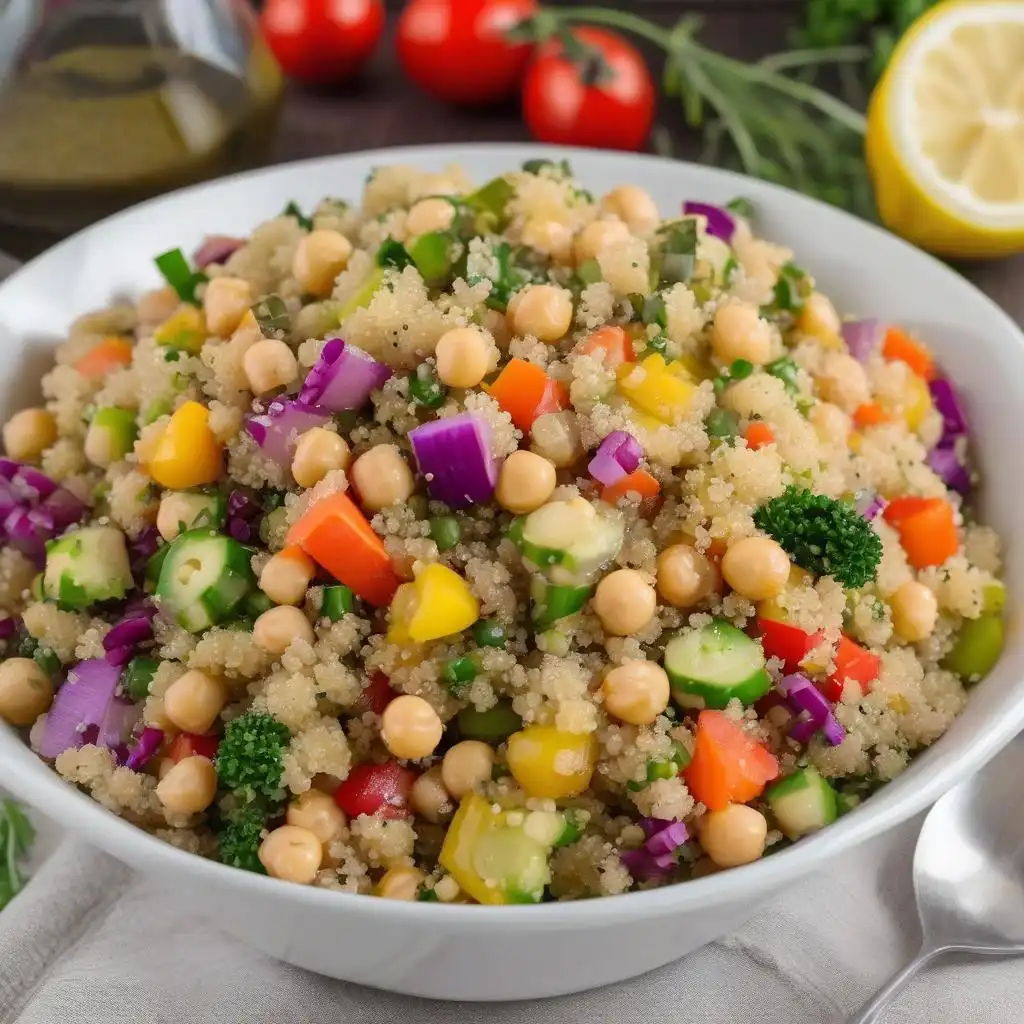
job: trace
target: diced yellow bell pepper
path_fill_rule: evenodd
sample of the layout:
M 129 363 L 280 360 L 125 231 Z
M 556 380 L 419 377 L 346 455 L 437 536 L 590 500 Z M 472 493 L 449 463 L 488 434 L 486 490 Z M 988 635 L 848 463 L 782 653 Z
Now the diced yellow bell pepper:
M 821 346 L 829 350 L 844 351 L 846 347 L 839 333 L 840 323 L 839 318 L 831 301 L 820 292 L 814 292 L 805 299 L 804 306 L 795 323 L 795 329 L 817 340 Z
M 685 366 L 677 360 L 667 364 L 663 356 L 655 353 L 636 364 L 623 364 L 617 371 L 617 389 L 632 405 L 662 422 L 671 425 L 680 422 L 685 416 L 696 390 Z
M 532 726 L 513 734 L 509 739 L 507 755 L 509 768 L 516 781 L 530 797 L 560 799 L 579 795 L 587 789 L 594 771 L 596 759 L 596 745 L 592 734 L 579 734 L 564 732 L 550 726 Z
M 198 354 L 208 335 L 204 317 L 202 310 L 194 306 L 185 306 L 173 314 L 154 331 L 154 338 L 159 345 L 188 352 L 192 354 Z
M 917 374 L 911 371 L 907 376 L 907 384 L 903 399 L 903 417 L 908 429 L 914 432 L 918 431 L 932 407 L 932 401 L 929 387 L 925 381 Z
M 223 471 L 222 448 L 209 426 L 209 410 L 196 401 L 187 401 L 174 413 L 161 435 L 147 466 L 150 476 L 163 487 L 174 490 L 182 490 L 215 482 Z
M 390 624 L 388 638 L 391 643 L 423 643 L 461 632 L 477 621 L 480 614 L 480 607 L 467 582 L 451 569 L 439 563 L 431 563 L 417 573 L 414 582 L 401 585 L 396 592 L 390 607 Z

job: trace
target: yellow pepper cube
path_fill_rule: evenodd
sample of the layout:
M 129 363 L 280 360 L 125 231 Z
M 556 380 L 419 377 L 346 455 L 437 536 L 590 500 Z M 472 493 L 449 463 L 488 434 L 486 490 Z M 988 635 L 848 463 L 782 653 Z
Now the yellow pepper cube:
M 432 563 L 419 571 L 413 583 L 400 585 L 390 607 L 389 641 L 396 643 L 424 643 L 461 632 L 477 621 L 480 614 L 479 604 L 466 581 L 451 569 L 439 563 Z
M 596 745 L 592 734 L 568 733 L 549 726 L 532 726 L 513 734 L 509 739 L 507 756 L 509 768 L 516 781 L 530 797 L 558 799 L 581 795 L 588 787 L 595 768 L 596 756 Z
M 147 465 L 150 476 L 163 487 L 174 490 L 183 490 L 215 482 L 223 471 L 222 448 L 209 426 L 209 410 L 196 401 L 187 401 L 175 412 L 161 434 Z
M 696 390 L 684 365 L 676 360 L 668 365 L 661 354 L 652 354 L 637 364 L 623 364 L 617 372 L 619 392 L 637 409 L 654 417 L 661 422 L 670 425 L 678 423 L 684 418 Z
M 903 417 L 908 429 L 917 432 L 932 409 L 932 401 L 930 391 L 926 382 L 917 373 L 909 372 L 907 376 L 907 383 L 903 399 Z
M 154 338 L 159 345 L 185 351 L 191 354 L 199 354 L 208 335 L 203 313 L 199 308 L 192 306 L 185 306 L 162 323 L 154 332 Z

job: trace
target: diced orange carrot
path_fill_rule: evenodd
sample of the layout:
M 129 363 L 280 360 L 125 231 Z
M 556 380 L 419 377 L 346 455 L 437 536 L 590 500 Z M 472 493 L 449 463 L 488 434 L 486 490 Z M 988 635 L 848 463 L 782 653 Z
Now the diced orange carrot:
M 609 325 L 600 328 L 576 346 L 577 353 L 592 355 L 602 355 L 605 368 L 614 370 L 624 362 L 635 362 L 635 357 L 631 338 L 625 329 L 620 326 Z
M 750 737 L 721 711 L 703 710 L 698 717 L 694 750 L 690 764 L 683 771 L 690 793 L 710 810 L 722 810 L 731 803 L 746 803 L 760 796 L 766 784 L 779 776 L 779 765 L 775 757 Z
M 93 378 L 103 377 L 114 370 L 130 365 L 133 357 L 133 345 L 126 339 L 115 335 L 101 340 L 75 362 L 75 369 L 86 377 Z
M 524 431 L 528 431 L 536 419 L 541 415 L 566 409 L 569 405 L 568 391 L 562 383 L 552 380 L 539 366 L 514 357 L 506 365 L 497 378 L 486 390 L 511 417 L 515 426 Z
M 774 443 L 776 439 L 773 431 L 770 425 L 762 421 L 754 421 L 748 427 L 744 435 L 746 441 L 749 448 L 756 450 Z
M 882 351 L 885 358 L 892 361 L 902 361 L 927 382 L 934 380 L 936 375 L 934 360 L 925 346 L 898 327 L 890 327 L 887 332 L 883 341 Z
M 854 680 L 860 685 L 862 694 L 869 693 L 873 682 L 878 678 L 882 662 L 878 656 L 861 647 L 845 635 L 841 635 L 834 657 L 836 667 L 834 672 L 820 685 L 823 693 L 830 701 L 839 701 L 842 695 L 846 680 Z
M 853 415 L 854 422 L 859 429 L 875 426 L 889 421 L 890 417 L 877 402 L 867 402 L 857 407 Z
M 335 492 L 313 504 L 291 528 L 287 537 L 288 545 L 297 545 L 316 562 L 365 600 L 379 608 L 389 604 L 400 582 L 393 568 L 383 543 L 350 497 L 345 492 Z
M 883 516 L 897 531 L 908 560 L 913 568 L 918 569 L 941 564 L 957 552 L 959 543 L 953 507 L 945 499 L 937 498 L 905 497 L 892 501 L 883 512 Z
M 642 500 L 656 497 L 661 491 L 659 482 L 647 471 L 641 468 L 624 477 L 615 483 L 604 488 L 601 493 L 601 499 L 610 504 L 614 504 L 629 493 L 636 493 Z

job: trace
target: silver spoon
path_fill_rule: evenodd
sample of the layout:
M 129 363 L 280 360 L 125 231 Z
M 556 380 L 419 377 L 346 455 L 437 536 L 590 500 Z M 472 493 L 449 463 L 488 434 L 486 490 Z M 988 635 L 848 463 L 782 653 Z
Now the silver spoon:
M 1018 814 L 1020 781 L 1024 776 L 1024 736 L 1012 742 L 980 772 L 942 797 L 928 814 L 918 840 L 913 865 L 913 878 L 923 938 L 920 954 L 898 973 L 862 1008 L 849 1024 L 873 1024 L 892 997 L 927 964 L 943 955 L 953 953 L 995 957 L 1024 955 L 1024 815 Z

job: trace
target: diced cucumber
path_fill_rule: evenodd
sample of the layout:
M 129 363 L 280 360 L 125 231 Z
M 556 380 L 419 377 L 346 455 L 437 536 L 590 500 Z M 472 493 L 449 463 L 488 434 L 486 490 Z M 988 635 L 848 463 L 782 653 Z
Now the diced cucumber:
M 196 492 L 173 492 L 174 507 L 178 520 L 179 532 L 185 532 L 192 529 L 218 529 L 223 525 L 226 512 L 226 502 L 224 496 L 219 493 Z
M 124 671 L 121 680 L 121 687 L 126 696 L 131 700 L 137 702 L 143 701 L 148 697 L 154 676 L 160 664 L 158 660 L 146 657 L 136 657 L 129 662 Z
M 464 739 L 474 739 L 494 745 L 504 742 L 508 737 L 522 728 L 522 721 L 509 702 L 500 701 L 493 707 L 482 712 L 470 706 L 458 711 L 457 722 L 460 736 Z
M 543 633 L 559 620 L 580 611 L 586 604 L 593 592 L 593 586 L 567 586 L 550 583 L 542 576 L 534 576 L 531 582 L 531 617 L 535 633 Z
M 857 794 L 837 792 L 836 797 L 837 817 L 841 817 L 856 809 L 863 801 L 861 796 Z
M 93 416 L 84 443 L 84 451 L 89 461 L 95 466 L 106 467 L 121 460 L 132 450 L 137 434 L 134 412 L 116 407 L 104 407 L 97 410 Z
M 518 544 L 524 560 L 538 571 L 544 572 L 553 583 L 565 586 L 578 586 L 591 582 L 594 576 L 616 557 L 623 543 L 624 528 L 621 516 L 615 510 L 600 511 L 584 498 L 577 497 L 564 501 L 552 501 L 526 516 L 512 535 Z
M 771 786 L 766 793 L 766 798 L 779 828 L 789 839 L 794 840 L 825 827 L 835 821 L 838 815 L 837 794 L 831 785 L 814 768 L 808 767 L 799 770 Z
M 1006 595 L 1005 585 L 1001 581 L 997 581 L 984 587 L 983 592 L 983 613 L 989 615 L 998 615 L 1002 613 L 1005 607 Z
M 988 614 L 975 619 L 965 620 L 954 646 L 943 661 L 943 667 L 955 673 L 970 682 L 976 682 L 989 673 L 999 659 L 1003 649 L 1005 634 L 1002 618 L 998 615 Z
M 532 811 L 527 814 L 523 822 L 523 830 L 529 838 L 548 848 L 554 848 L 570 845 L 581 838 L 590 820 L 590 813 L 580 809 L 570 808 L 563 811 Z
M 270 597 L 260 590 L 252 590 L 245 598 L 241 606 L 241 611 L 244 617 L 250 617 L 254 620 L 265 612 L 270 610 L 276 606 L 274 601 Z
M 569 808 L 562 812 L 563 826 L 552 845 L 557 848 L 570 845 L 578 841 L 582 836 L 590 820 L 590 813 L 582 809 Z
M 123 597 L 133 585 L 129 558 L 123 533 L 113 526 L 98 526 L 79 529 L 47 545 L 46 564 L 43 577 L 43 590 L 46 597 L 56 602 L 63 608 L 75 610 L 87 608 L 99 602 Z
M 354 312 L 358 309 L 369 306 L 378 289 L 383 283 L 386 271 L 385 267 L 376 267 L 363 286 L 340 307 L 337 318 L 340 326 Z
M 339 621 L 344 615 L 352 612 L 354 607 L 354 596 L 352 591 L 349 587 L 340 584 L 324 588 L 321 604 L 320 614 L 332 621 Z
M 771 688 L 771 679 L 765 667 L 765 659 L 761 645 L 725 620 L 718 619 L 699 629 L 688 629 L 676 635 L 665 648 L 664 666 L 672 684 L 673 696 L 683 707 L 724 709 L 734 697 L 745 705 L 751 705 Z
M 439 286 L 445 283 L 450 275 L 449 246 L 449 236 L 438 232 L 428 232 L 415 239 L 408 247 L 408 252 L 425 283 L 429 286 Z
M 235 540 L 206 529 L 187 531 L 172 542 L 162 564 L 156 589 L 163 611 L 185 629 L 193 633 L 201 632 L 230 617 L 255 585 L 255 578 L 250 564 L 251 552 Z
M 145 574 L 146 582 L 155 587 L 158 581 L 163 562 L 171 546 L 169 543 L 164 543 L 159 546 L 155 552 L 147 561 L 145 567 Z

